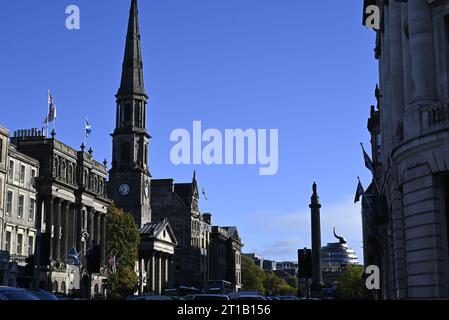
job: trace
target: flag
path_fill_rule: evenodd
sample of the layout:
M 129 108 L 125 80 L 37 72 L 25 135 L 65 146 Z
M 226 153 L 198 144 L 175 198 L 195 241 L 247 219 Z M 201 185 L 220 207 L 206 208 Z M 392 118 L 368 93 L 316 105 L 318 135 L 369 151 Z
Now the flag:
M 68 252 L 67 257 L 67 264 L 70 264 L 78 266 L 80 265 L 80 261 L 79 256 L 77 252 L 75 247 L 74 247 Z
M 366 169 L 367 168 L 371 171 L 374 176 L 375 174 L 375 170 L 374 165 L 371 159 L 366 152 L 364 148 L 362 143 L 361 143 L 364 159 Z
M 202 188 L 202 193 L 206 201 L 207 199 L 208 201 L 204 188 Z
M 356 192 L 354 200 L 354 203 L 356 203 L 360 201 L 360 197 L 363 197 L 365 194 L 364 188 L 363 187 L 359 179 Z
M 45 119 L 44 123 L 47 123 L 55 121 L 57 117 L 56 106 L 52 95 L 49 89 L 48 94 L 48 114 L 46 118 Z
M 91 126 L 86 116 L 85 123 L 85 133 L 86 139 L 91 133 Z

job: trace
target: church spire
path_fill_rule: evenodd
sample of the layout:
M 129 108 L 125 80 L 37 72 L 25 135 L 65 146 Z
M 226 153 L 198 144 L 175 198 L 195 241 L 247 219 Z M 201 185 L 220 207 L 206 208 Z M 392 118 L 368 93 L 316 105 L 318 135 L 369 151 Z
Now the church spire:
M 139 27 L 137 0 L 132 0 L 127 31 L 125 52 L 124 56 L 120 89 L 118 91 L 117 96 L 132 94 L 142 95 L 147 97 L 144 87 L 143 72 L 143 65 L 141 49 L 141 41 Z

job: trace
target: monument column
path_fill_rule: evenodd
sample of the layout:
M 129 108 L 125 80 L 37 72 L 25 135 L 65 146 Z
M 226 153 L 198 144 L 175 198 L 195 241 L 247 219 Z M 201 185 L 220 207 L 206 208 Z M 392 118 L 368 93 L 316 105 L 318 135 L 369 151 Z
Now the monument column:
M 313 194 L 312 194 L 310 207 L 311 211 L 311 220 L 312 254 L 312 278 L 311 291 L 312 297 L 316 297 L 318 298 L 322 296 L 323 281 L 322 280 L 321 257 L 321 236 L 320 215 L 320 211 L 321 205 L 319 202 L 319 197 L 317 193 L 317 186 L 315 182 L 313 185 Z

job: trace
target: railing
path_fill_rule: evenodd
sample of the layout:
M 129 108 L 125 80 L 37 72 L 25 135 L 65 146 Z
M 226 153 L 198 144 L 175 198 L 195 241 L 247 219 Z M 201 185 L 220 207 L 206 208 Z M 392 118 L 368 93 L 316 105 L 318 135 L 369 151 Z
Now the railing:
M 428 107 L 423 110 L 422 113 L 423 122 L 424 128 L 431 128 L 443 125 L 449 124 L 449 101 L 445 101 Z

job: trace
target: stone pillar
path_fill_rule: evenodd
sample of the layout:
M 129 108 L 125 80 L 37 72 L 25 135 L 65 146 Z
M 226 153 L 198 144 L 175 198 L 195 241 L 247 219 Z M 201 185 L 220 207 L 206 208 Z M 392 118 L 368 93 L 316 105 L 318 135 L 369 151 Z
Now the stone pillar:
M 392 1 L 389 5 L 390 7 L 389 12 L 390 20 L 390 54 L 391 90 L 392 94 L 391 98 L 393 130 L 393 134 L 395 137 L 394 142 L 395 146 L 403 138 L 398 135 L 402 132 L 398 129 L 402 125 L 404 110 L 404 81 L 402 47 L 402 34 L 403 34 L 401 21 L 402 7 L 401 3 Z
M 312 277 L 311 292 L 313 297 L 322 297 L 322 293 L 323 283 L 322 279 L 321 256 L 321 236 L 320 215 L 320 211 L 321 205 L 319 202 L 319 197 L 317 193 L 317 186 L 315 182 L 313 185 L 313 194 L 311 198 L 311 202 L 310 206 L 311 212 L 311 225 L 312 247 Z
M 51 196 L 45 199 L 45 220 L 46 218 L 45 225 L 46 223 L 45 233 L 50 235 L 49 240 L 49 242 L 43 245 L 48 246 L 49 258 L 50 261 L 54 260 L 53 259 L 53 241 L 54 231 L 53 233 L 54 227 L 54 217 L 53 202 L 54 198 Z
M 87 228 L 89 234 L 88 245 L 87 243 L 88 247 L 89 247 L 91 243 L 94 244 L 94 209 L 92 208 L 88 208 L 87 213 L 87 221 L 88 225 Z
M 100 239 L 101 237 L 100 244 L 100 260 L 103 265 L 107 264 L 106 263 L 105 261 L 106 243 L 106 214 L 104 213 L 100 213 Z
M 421 117 L 420 108 L 434 103 L 437 97 L 436 84 L 434 50 L 432 11 L 427 0 L 414 0 L 408 2 L 409 44 L 411 67 L 411 77 L 412 81 L 410 107 L 407 111 L 405 119 L 406 139 L 411 139 L 417 136 L 421 133 Z
M 148 263 L 149 265 L 149 274 L 148 278 L 150 282 L 149 289 L 150 291 L 154 293 L 156 289 L 155 283 L 156 279 L 156 266 L 154 253 L 151 253 Z
M 414 0 L 408 2 L 409 36 L 410 49 L 412 68 L 412 77 L 414 85 L 412 92 L 412 105 L 421 104 L 426 104 L 434 102 L 436 97 L 435 69 L 434 50 L 432 16 L 432 10 L 427 0 Z
M 61 255 L 62 253 L 62 258 L 64 261 L 67 260 L 67 254 L 69 249 L 69 235 L 70 231 L 69 216 L 69 203 L 68 201 L 64 201 L 62 207 L 62 250 Z
M 62 223 L 61 225 L 62 220 L 61 218 L 62 214 L 61 212 L 62 200 L 58 198 L 56 198 L 54 203 L 55 207 L 55 220 L 54 225 L 55 223 L 54 232 L 54 247 L 55 253 L 54 260 L 58 260 L 57 261 L 61 260 L 61 231 Z
M 169 259 L 168 255 L 165 255 L 164 258 L 164 287 L 165 289 L 168 288 L 169 284 Z
M 100 245 L 101 243 L 101 212 L 96 212 L 95 217 L 95 243 L 96 245 Z
M 77 252 L 81 252 L 83 249 L 82 238 L 82 234 L 84 227 L 83 225 L 84 221 L 84 208 L 80 205 L 79 204 L 76 208 L 76 240 Z
M 174 273 L 173 264 L 173 255 L 169 256 L 169 278 L 168 283 L 169 281 L 168 287 L 170 288 L 174 288 L 174 284 L 173 279 L 174 281 L 174 276 L 173 271 Z
M 69 203 L 69 207 L 68 226 L 67 225 L 68 233 L 68 250 L 70 250 L 74 247 L 76 247 L 76 210 L 74 205 Z
M 379 63 L 380 65 L 379 73 L 380 83 L 381 103 L 380 107 L 381 119 L 382 144 L 383 164 L 385 170 L 388 169 L 390 156 L 392 149 L 392 138 L 395 134 L 393 126 L 393 110 L 391 98 L 391 74 L 390 51 L 390 19 L 389 12 L 390 8 L 387 4 L 384 8 L 384 31 L 381 38 L 382 52 Z
M 161 258 L 160 254 L 156 254 L 156 292 L 159 296 L 161 294 L 162 280 L 162 267 Z

